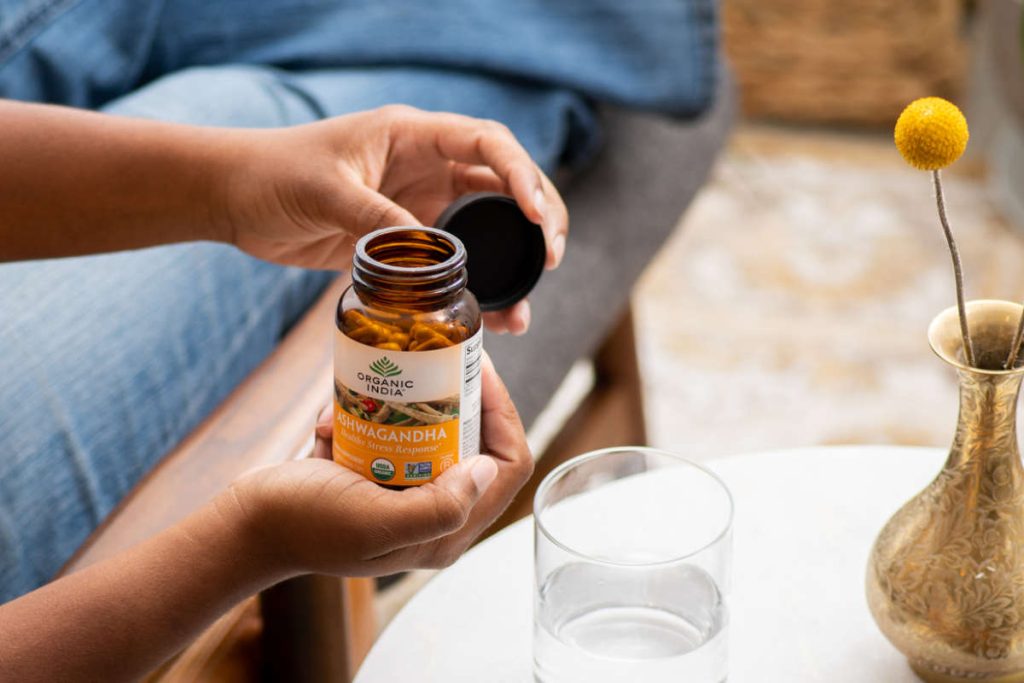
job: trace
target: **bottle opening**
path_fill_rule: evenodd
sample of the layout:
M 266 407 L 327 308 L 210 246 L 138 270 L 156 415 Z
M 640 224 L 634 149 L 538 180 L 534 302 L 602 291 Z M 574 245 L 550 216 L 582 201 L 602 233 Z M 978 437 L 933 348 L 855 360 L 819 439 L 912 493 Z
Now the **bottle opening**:
M 462 242 L 450 234 L 434 228 L 418 227 L 398 227 L 377 230 L 361 238 L 357 243 L 353 260 L 353 284 L 365 292 L 373 291 L 374 295 L 414 295 L 419 299 L 432 299 L 453 295 L 465 288 L 468 278 L 466 268 L 467 254 Z

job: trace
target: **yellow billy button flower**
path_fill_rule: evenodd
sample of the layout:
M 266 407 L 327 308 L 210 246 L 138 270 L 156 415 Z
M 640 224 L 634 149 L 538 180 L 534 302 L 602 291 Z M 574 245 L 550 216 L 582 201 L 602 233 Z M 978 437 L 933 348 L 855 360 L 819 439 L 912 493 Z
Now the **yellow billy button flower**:
M 936 97 L 926 97 L 915 100 L 905 108 L 897 120 L 895 128 L 895 144 L 906 162 L 921 170 L 937 170 L 950 165 L 962 155 L 968 143 L 969 133 L 966 119 L 958 108 L 947 100 Z

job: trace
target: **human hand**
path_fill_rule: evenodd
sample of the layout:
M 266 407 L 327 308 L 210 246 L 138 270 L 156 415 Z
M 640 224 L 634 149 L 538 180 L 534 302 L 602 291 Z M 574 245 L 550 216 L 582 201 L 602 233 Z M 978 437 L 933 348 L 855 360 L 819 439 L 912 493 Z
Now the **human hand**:
M 558 191 L 503 124 L 447 113 L 430 113 L 403 106 L 390 106 L 285 129 L 235 131 L 224 139 L 235 141 L 235 171 L 229 174 L 224 213 L 229 241 L 243 250 L 265 260 L 311 268 L 338 269 L 347 266 L 355 240 L 374 229 L 387 226 L 433 224 L 445 207 L 462 194 L 481 191 L 503 192 L 513 196 L 526 215 L 544 229 L 547 245 L 547 268 L 555 268 L 562 260 L 568 228 L 568 214 Z M 485 324 L 494 331 L 524 333 L 529 325 L 529 305 L 523 301 L 504 311 L 485 314 Z
M 330 459 L 332 422 L 331 409 L 325 409 L 317 423 L 315 457 L 259 470 L 238 480 L 218 502 L 231 515 L 241 515 L 243 528 L 250 530 L 261 553 L 266 553 L 268 562 L 286 573 L 316 572 L 352 576 L 384 575 L 413 568 L 448 566 L 498 517 L 532 473 L 533 462 L 518 415 L 490 360 L 485 357 L 482 380 L 482 454 L 459 463 L 428 484 L 399 491 L 385 489 Z

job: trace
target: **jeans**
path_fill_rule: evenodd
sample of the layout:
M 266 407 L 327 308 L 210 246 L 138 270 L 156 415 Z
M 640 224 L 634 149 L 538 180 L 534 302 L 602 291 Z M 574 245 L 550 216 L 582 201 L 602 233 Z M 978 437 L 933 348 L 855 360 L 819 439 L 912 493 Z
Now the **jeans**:
M 648 0 L 649 14 L 621 25 L 622 11 L 597 12 L 594 24 L 578 21 L 585 4 L 615 6 L 602 0 L 559 1 L 556 17 L 545 16 L 547 4 L 537 0 L 515 5 L 478 0 L 349 2 L 306 0 L 179 0 L 0 0 L 0 96 L 94 108 L 113 114 L 209 125 L 248 127 L 286 126 L 396 102 L 499 120 L 507 124 L 545 170 L 582 164 L 600 145 L 593 101 L 608 100 L 695 115 L 712 96 L 701 59 L 713 60 L 713 14 L 710 1 Z M 0 265 L 0 603 L 45 583 L 149 468 L 193 430 L 272 350 L 335 274 L 274 266 L 220 245 L 197 243 L 97 256 Z M 644 21 L 671 58 L 655 62 L 654 46 L 636 44 Z M 669 41 L 668 18 L 685 27 Z M 609 48 L 608 35 L 628 38 Z

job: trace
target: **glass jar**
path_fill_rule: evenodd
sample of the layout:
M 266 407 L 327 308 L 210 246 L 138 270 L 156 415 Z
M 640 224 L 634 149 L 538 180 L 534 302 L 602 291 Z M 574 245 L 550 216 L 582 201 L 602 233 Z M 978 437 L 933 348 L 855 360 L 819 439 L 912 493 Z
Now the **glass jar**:
M 482 351 L 481 311 L 473 294 L 467 290 L 466 251 L 461 241 L 449 233 L 427 227 L 400 227 L 377 230 L 363 237 L 356 245 L 351 285 L 341 296 L 336 314 L 333 459 L 383 485 L 401 488 L 425 484 L 456 463 L 479 452 L 480 392 L 480 367 Z

